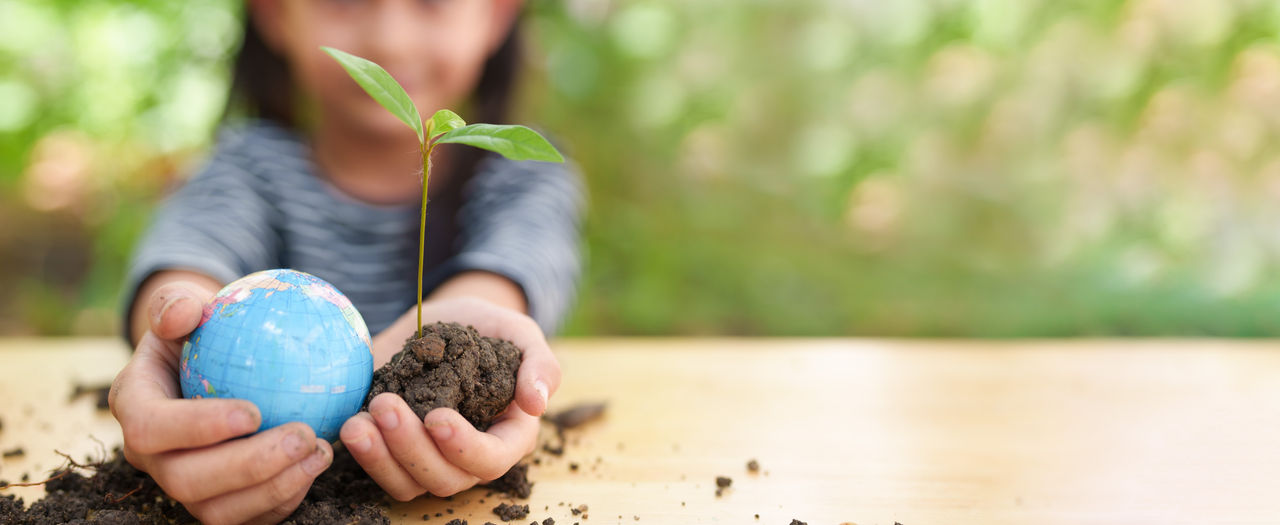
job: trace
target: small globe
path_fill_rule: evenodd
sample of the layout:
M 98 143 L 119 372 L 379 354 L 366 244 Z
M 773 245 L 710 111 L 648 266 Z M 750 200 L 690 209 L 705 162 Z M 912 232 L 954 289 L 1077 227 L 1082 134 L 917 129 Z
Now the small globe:
M 204 307 L 201 323 L 184 344 L 180 366 L 180 385 L 185 398 L 212 397 L 246 399 L 256 404 L 262 415 L 261 431 L 295 420 L 309 424 L 318 436 L 333 442 L 342 424 L 359 410 L 372 382 L 373 363 L 368 328 L 350 301 L 331 284 L 304 272 L 278 268 L 254 273 L 228 284 Z

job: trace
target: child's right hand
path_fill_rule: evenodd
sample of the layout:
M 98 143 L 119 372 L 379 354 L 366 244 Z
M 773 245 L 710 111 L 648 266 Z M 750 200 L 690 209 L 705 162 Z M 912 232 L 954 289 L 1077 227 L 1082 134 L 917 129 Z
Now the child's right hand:
M 284 519 L 297 507 L 316 477 L 332 463 L 332 447 L 303 423 L 289 423 L 244 439 L 232 439 L 256 431 L 262 419 L 252 402 L 227 399 L 183 399 L 177 380 L 183 339 L 199 324 L 203 304 L 212 295 L 181 283 L 169 283 L 156 290 L 142 307 L 149 313 L 150 329 L 141 339 L 132 358 L 114 380 L 109 396 L 111 411 L 123 429 L 125 458 L 135 467 L 150 474 L 168 495 L 181 503 L 203 523 L 275 523 Z

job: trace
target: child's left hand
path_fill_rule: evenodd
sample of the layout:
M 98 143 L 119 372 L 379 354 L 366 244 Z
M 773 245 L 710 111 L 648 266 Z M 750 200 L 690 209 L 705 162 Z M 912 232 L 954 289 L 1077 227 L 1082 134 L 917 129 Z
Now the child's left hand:
M 455 410 L 444 408 L 433 409 L 421 422 L 400 397 L 390 393 L 379 394 L 370 403 L 368 412 L 361 412 L 347 421 L 341 429 L 340 438 L 356 460 L 387 493 L 397 500 L 408 501 L 426 492 L 442 497 L 461 492 L 480 482 L 498 478 L 536 446 L 540 415 L 546 410 L 548 397 L 560 386 L 560 368 L 541 330 L 533 320 L 524 314 L 477 299 L 452 298 L 423 303 L 423 318 L 472 325 L 480 334 L 509 340 L 524 351 L 518 374 L 515 401 L 485 432 L 478 431 Z

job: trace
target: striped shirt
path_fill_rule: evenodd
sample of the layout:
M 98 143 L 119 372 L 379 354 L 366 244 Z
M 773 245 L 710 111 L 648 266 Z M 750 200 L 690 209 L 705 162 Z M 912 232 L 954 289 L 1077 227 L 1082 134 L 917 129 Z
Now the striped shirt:
M 294 132 L 264 121 L 252 121 L 222 130 L 213 153 L 202 169 L 163 202 L 136 251 L 126 279 L 126 305 L 131 305 L 140 284 L 152 273 L 168 269 L 196 270 L 225 283 L 258 270 L 288 268 L 311 273 L 333 284 L 351 300 L 374 335 L 383 330 L 415 304 L 419 205 L 381 206 L 352 199 L 317 175 L 309 145 Z M 567 164 L 515 162 L 490 153 L 481 160 L 454 207 L 432 200 L 428 209 L 428 239 L 452 239 L 443 245 L 428 243 L 428 266 L 424 273 L 424 295 L 456 273 L 475 269 L 506 276 L 522 288 L 531 315 L 549 335 L 560 325 L 570 305 L 580 272 L 579 228 L 584 206 L 581 179 Z M 454 212 L 449 218 L 432 215 L 441 211 Z

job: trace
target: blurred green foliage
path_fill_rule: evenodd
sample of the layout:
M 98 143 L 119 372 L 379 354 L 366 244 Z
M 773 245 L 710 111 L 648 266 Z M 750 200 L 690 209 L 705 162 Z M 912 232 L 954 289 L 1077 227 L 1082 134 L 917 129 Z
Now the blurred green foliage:
M 586 237 L 588 268 L 569 334 L 723 334 L 971 336 L 1190 335 L 1280 335 L 1280 284 L 1272 275 L 1280 258 L 1280 64 L 1280 4 L 1264 0 L 698 0 L 530 0 L 527 13 L 530 47 L 519 120 L 537 123 L 557 136 L 586 174 L 591 191 Z M 234 1 L 0 1 L 0 333 L 96 333 L 114 330 L 116 295 L 128 252 L 158 194 L 187 171 L 210 136 L 225 97 L 225 60 L 236 49 L 240 3 Z

